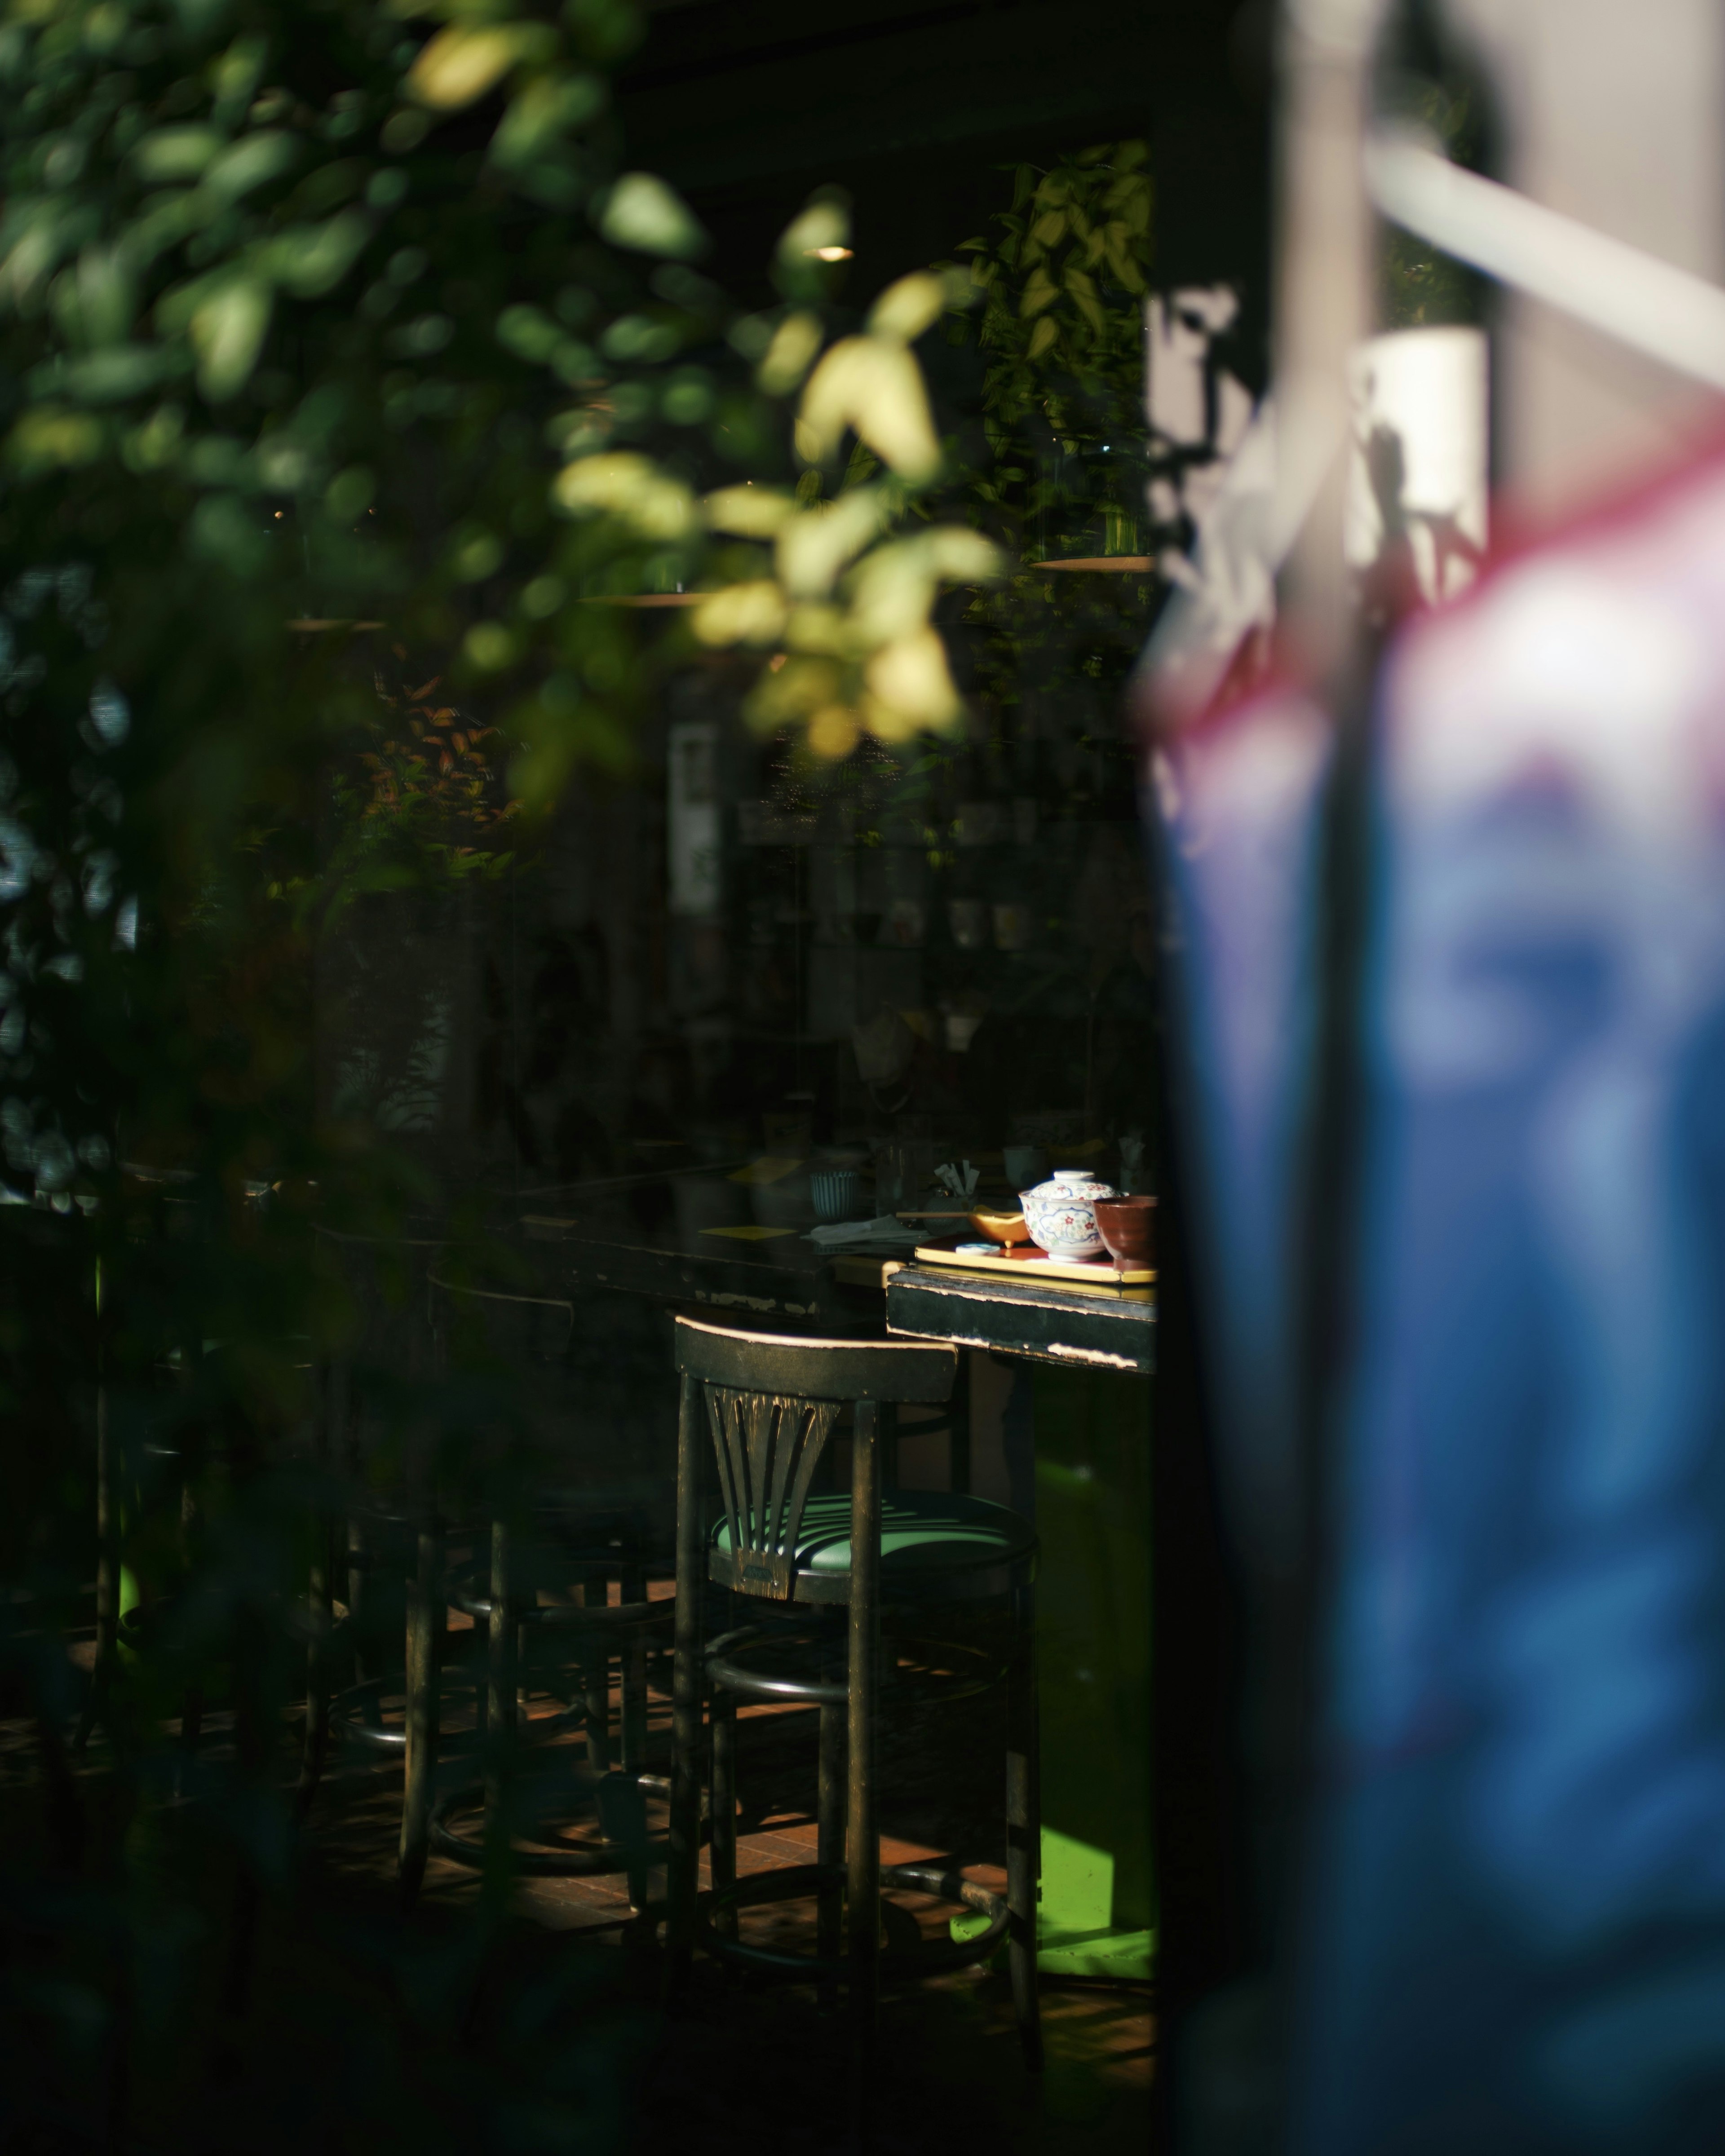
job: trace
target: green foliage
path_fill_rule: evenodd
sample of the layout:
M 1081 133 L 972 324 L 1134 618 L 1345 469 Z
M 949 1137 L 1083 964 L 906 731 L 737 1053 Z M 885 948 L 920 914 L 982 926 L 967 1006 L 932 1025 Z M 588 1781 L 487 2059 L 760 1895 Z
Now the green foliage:
M 320 1122 L 314 1068 L 319 941 L 355 892 L 442 889 L 493 872 L 578 762 L 624 762 L 650 676 L 636 617 L 586 598 L 681 577 L 703 538 L 572 516 L 557 489 L 570 461 L 653 443 L 664 466 L 713 450 L 717 387 L 689 353 L 726 319 L 721 295 L 682 260 L 698 239 L 669 189 L 619 181 L 604 151 L 608 68 L 636 33 L 633 12 L 611 0 L 413 10 L 358 0 L 95 0 L 12 8 L 0 31 L 0 1403 L 8 1444 L 0 1681 L 39 1738 L 34 1779 L 0 1794 L 23 1809 L 0 1898 L 31 1921 L 0 1926 L 7 2132 L 98 2139 L 163 2147 L 267 2144 L 262 2118 L 210 2124 L 234 1985 L 263 1906 L 291 1933 L 295 1871 L 285 1717 L 305 1671 L 305 1589 L 320 1510 L 341 1497 L 307 1455 L 322 1411 L 313 1373 L 354 1332 L 353 1297 L 315 1260 L 314 1222 L 391 1231 L 429 1190 L 412 1163 L 354 1121 Z M 326 2124 L 414 2071 L 418 2146 L 526 2146 L 471 2061 L 440 2076 L 437 2025 L 463 2026 L 485 1943 L 447 1981 L 386 1964 L 398 1947 L 376 1937 L 325 1955 L 377 1960 L 358 2065 L 318 2098 Z M 97 1422 L 111 1467 L 106 1577 L 148 1595 L 151 1609 L 94 1693 L 68 1642 L 90 1621 Z M 609 2130 L 604 2070 L 564 2030 L 562 2054 L 506 2068 L 511 2102 L 569 2137 Z M 169 1726 L 197 1684 L 234 1722 L 182 1794 Z M 86 1703 L 95 1735 L 75 1773 L 66 1747 Z
M 965 243 L 973 278 L 986 295 L 977 330 L 986 358 L 982 401 L 989 460 L 963 475 L 969 516 L 1003 544 L 1016 567 L 1004 583 L 973 593 L 964 616 L 976 630 L 979 685 L 997 715 L 1029 702 L 1071 707 L 1073 725 L 1101 729 L 1142 643 L 1153 584 L 1147 574 L 1038 572 L 1041 560 L 1138 555 L 1146 516 L 1147 449 L 1143 408 L 1143 302 L 1152 257 L 1153 184 L 1143 141 L 1096 146 L 1042 169 L 1025 165 L 1014 171 L 1012 207 L 996 218 L 997 237 Z
M 508 797 L 503 781 L 505 742 L 500 732 L 439 700 L 440 677 L 393 690 L 379 679 L 377 709 L 348 754 L 334 765 L 332 794 L 341 849 L 320 881 L 336 903 L 363 892 L 418 888 L 431 890 L 466 879 L 494 880 L 507 873 L 516 858 L 507 841 L 522 822 L 522 803 Z
M 901 277 L 875 300 L 861 331 L 829 343 L 816 247 L 839 247 L 849 234 L 848 215 L 834 198 L 818 195 L 780 239 L 778 273 L 790 307 L 739 326 L 732 334 L 754 359 L 757 393 L 785 410 L 797 397 L 792 441 L 801 470 L 794 490 L 747 485 L 715 490 L 700 504 L 700 515 L 715 535 L 753 543 L 716 550 L 718 585 L 692 613 L 692 630 L 701 644 L 769 653 L 743 703 L 745 716 L 760 733 L 790 732 L 818 760 L 845 759 L 865 737 L 901 747 L 961 726 L 965 711 L 932 617 L 942 587 L 988 582 L 1001 567 L 995 547 L 962 526 L 929 523 L 929 506 L 947 465 L 914 346 L 952 308 L 973 296 L 964 279 L 925 270 Z M 640 472 L 603 479 L 591 467 L 572 476 L 583 489 L 601 484 L 639 503 L 645 481 Z
M 627 44 L 625 13 L 595 4 L 547 18 L 505 5 L 430 29 L 380 5 L 173 8 L 99 4 L 14 13 L 0 37 L 8 201 L 0 228 L 0 452 L 7 468 L 0 547 L 20 578 L 5 603 L 20 653 L 7 680 L 9 859 L 28 866 L 10 909 L 8 1161 L 23 1190 L 97 1189 L 85 1151 L 116 1142 L 178 1159 L 199 1075 L 75 1043 L 85 1106 L 44 1081 L 83 1023 L 54 1006 L 113 1007 L 101 984 L 123 963 L 133 1004 L 181 1009 L 239 953 L 254 983 L 259 936 L 291 964 L 290 922 L 265 930 L 257 909 L 307 886 L 316 770 L 331 746 L 377 726 L 376 695 L 341 624 L 372 619 L 458 699 L 482 698 L 518 743 L 517 788 L 542 805 L 582 758 L 623 762 L 643 683 L 632 622 L 580 603 L 593 585 L 649 583 L 684 569 L 683 531 L 572 522 L 555 487 L 566 460 L 704 410 L 699 374 L 669 364 L 720 318 L 715 290 L 660 252 L 687 253 L 691 221 L 662 184 L 637 173 L 614 184 L 591 134 L 608 100 L 601 66 Z M 269 1086 L 292 1059 L 234 1043 L 249 1021 L 223 1010 L 221 1059 Z M 115 921 L 141 894 L 137 933 L 117 959 Z M 187 1056 L 201 1054 L 198 1029 L 175 1028 Z M 475 855 L 439 837 L 449 863 Z M 338 867 L 376 851 L 336 848 Z
M 1139 306 L 1147 287 L 1153 195 L 1143 141 L 1091 147 L 1043 171 L 1028 165 L 1015 168 L 1012 208 L 997 219 L 998 238 L 966 241 L 958 251 L 972 256 L 972 274 L 986 295 L 979 335 L 990 356 L 984 403 L 999 430 L 999 446 L 1009 448 L 1014 431 L 1040 417 L 1058 434 L 1088 438 L 1098 424 L 1121 428 L 1142 392 L 1142 352 Z

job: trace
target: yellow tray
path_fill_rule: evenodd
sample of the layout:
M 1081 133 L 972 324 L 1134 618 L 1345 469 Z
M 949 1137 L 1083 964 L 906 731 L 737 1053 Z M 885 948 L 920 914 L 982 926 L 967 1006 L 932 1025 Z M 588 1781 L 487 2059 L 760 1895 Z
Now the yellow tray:
M 916 1263 L 1015 1280 L 1025 1284 L 1058 1285 L 1114 1299 L 1146 1300 L 1158 1275 L 1153 1268 L 1135 1267 L 1117 1268 L 1112 1260 L 1081 1261 L 1055 1260 L 1030 1245 L 1015 1246 L 1024 1255 L 962 1253 L 948 1244 L 932 1244 L 917 1247 L 913 1254 Z

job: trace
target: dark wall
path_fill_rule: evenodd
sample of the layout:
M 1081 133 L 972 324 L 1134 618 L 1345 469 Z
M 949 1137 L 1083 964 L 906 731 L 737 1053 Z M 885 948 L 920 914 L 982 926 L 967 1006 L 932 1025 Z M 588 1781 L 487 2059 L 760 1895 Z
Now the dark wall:
M 1267 110 L 1252 59 L 1254 9 L 1227 0 L 662 0 L 620 85 L 619 110 L 629 161 L 663 172 L 687 194 L 716 237 L 715 271 L 743 297 L 767 299 L 764 270 L 775 236 L 817 184 L 838 182 L 855 202 L 857 259 L 848 296 L 860 302 L 904 270 L 947 256 L 1010 198 L 1001 167 L 1096 141 L 1147 133 L 1153 143 L 1158 191 L 1158 283 L 1207 283 L 1230 277 L 1261 295 L 1267 259 Z

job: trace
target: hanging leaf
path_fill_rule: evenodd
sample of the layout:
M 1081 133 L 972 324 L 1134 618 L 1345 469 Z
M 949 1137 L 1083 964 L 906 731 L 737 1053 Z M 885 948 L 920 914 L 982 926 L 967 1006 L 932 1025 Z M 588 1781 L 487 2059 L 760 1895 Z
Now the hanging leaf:
M 552 485 L 553 497 L 560 507 L 572 515 L 610 514 L 654 540 L 675 540 L 687 534 L 696 524 L 695 499 L 686 485 L 658 469 L 648 458 L 629 452 L 589 456 L 567 465 Z
M 757 384 L 768 395 L 783 396 L 799 384 L 821 346 L 825 334 L 819 316 L 801 310 L 788 316 L 778 327 L 757 372 Z
M 866 327 L 870 334 L 910 343 L 922 335 L 940 316 L 948 304 L 947 290 L 942 279 L 929 272 L 916 272 L 898 280 L 877 298 L 867 318 Z
M 603 238 L 623 248 L 680 260 L 690 260 L 705 252 L 709 243 L 704 228 L 675 191 L 655 176 L 641 171 L 623 174 L 605 198 L 599 218 L 599 229 Z
M 192 341 L 198 356 L 198 382 L 202 393 L 213 403 L 226 400 L 244 387 L 254 372 L 270 320 L 273 297 L 267 283 L 243 277 L 221 285 L 193 311 L 189 326 Z
M 1044 270 L 1039 269 L 1026 285 L 1020 302 L 1020 313 L 1026 319 L 1033 318 L 1045 310 L 1059 296 L 1059 289 Z
M 1103 311 L 1092 280 L 1084 270 L 1070 266 L 1064 275 L 1065 287 L 1088 324 L 1099 338 L 1105 333 Z
M 524 85 L 515 95 L 492 137 L 489 153 L 493 162 L 509 169 L 523 169 L 559 147 L 570 134 L 603 110 L 609 97 L 606 86 L 597 76 L 586 74 L 539 76 Z
M 851 429 L 897 472 L 914 484 L 924 483 L 939 467 L 941 456 L 921 372 L 914 357 L 901 343 L 880 336 L 860 336 L 845 339 L 825 353 L 804 391 L 796 429 L 798 454 L 808 463 L 824 463 L 833 456 L 846 429 Z
M 422 49 L 406 78 L 408 90 L 419 102 L 437 110 L 451 111 L 467 106 L 493 88 L 524 55 L 531 42 L 528 26 L 518 24 L 472 27 L 457 23 L 439 31 Z

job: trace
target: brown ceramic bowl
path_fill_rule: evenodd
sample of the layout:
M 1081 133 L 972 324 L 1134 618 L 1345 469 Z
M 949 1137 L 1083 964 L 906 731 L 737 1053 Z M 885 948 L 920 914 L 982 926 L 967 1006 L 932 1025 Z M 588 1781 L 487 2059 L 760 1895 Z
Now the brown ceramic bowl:
M 1128 1268 L 1149 1267 L 1153 1264 L 1153 1234 L 1157 1200 L 1153 1195 L 1094 1200 L 1093 1209 L 1098 1232 L 1117 1264 Z
M 968 1216 L 970 1223 L 979 1235 L 1004 1246 L 1027 1242 L 1030 1240 L 1023 1210 L 999 1210 L 985 1207 L 978 1207 L 971 1210 Z

